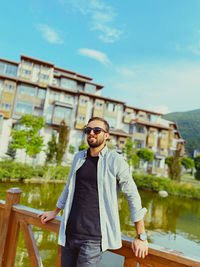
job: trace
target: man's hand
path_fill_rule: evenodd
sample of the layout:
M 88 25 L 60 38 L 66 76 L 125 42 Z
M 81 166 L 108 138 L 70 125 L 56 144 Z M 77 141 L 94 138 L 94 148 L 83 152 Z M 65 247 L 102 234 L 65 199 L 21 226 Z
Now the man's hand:
M 54 219 L 54 218 L 57 214 L 58 212 L 55 210 L 52 211 L 44 212 L 36 216 L 38 217 L 42 218 L 41 219 L 42 224 L 44 224 L 50 220 Z
M 148 242 L 147 240 L 143 241 L 139 239 L 134 239 L 132 242 L 132 247 L 133 251 L 135 254 L 135 256 L 141 258 L 141 257 L 144 258 L 148 255 Z

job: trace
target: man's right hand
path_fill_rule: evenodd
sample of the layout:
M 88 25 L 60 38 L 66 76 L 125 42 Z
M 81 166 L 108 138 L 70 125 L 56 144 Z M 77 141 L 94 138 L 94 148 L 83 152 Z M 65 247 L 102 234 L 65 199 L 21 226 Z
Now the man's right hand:
M 42 218 L 41 219 L 42 224 L 44 224 L 49 221 L 53 219 L 54 219 L 54 217 L 58 214 L 59 210 L 54 210 L 52 211 L 44 212 L 36 216 L 38 217 Z

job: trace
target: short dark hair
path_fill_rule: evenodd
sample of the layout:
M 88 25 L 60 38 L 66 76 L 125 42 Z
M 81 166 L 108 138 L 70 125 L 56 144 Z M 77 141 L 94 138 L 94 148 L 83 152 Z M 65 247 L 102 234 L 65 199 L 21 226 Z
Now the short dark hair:
M 109 132 L 110 127 L 107 121 L 100 117 L 91 117 L 88 122 L 88 124 L 92 121 L 98 120 L 103 122 L 105 126 L 106 130 L 106 132 Z

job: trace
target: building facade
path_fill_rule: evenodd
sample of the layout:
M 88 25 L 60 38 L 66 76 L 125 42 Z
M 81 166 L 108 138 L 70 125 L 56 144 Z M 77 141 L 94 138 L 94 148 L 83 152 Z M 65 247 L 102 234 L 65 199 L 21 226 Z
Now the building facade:
M 89 118 L 93 116 L 101 117 L 107 120 L 111 127 L 109 143 L 121 152 L 126 142 L 127 136 L 137 143 L 139 149 L 145 147 L 154 152 L 154 159 L 152 163 L 148 165 L 148 170 L 153 173 L 166 174 L 165 158 L 169 155 L 172 155 L 175 150 L 180 149 L 184 152 L 184 141 L 181 137 L 176 124 L 173 122 L 162 119 L 162 114 L 151 111 L 128 106 L 122 101 L 101 96 L 102 85 L 94 83 L 92 78 L 79 74 L 75 72 L 54 66 L 54 64 L 26 56 L 21 55 L 20 63 L 4 59 L 0 59 L 0 158 L 4 157 L 11 139 L 10 134 L 12 129 L 24 114 L 31 114 L 44 117 L 45 121 L 46 127 L 42 129 L 40 134 L 44 136 L 45 143 L 46 145 L 51 138 L 52 131 L 57 130 L 62 120 L 69 126 L 70 131 L 69 138 L 69 145 L 74 146 L 76 151 L 85 137 L 83 130 Z M 45 162 L 45 153 L 41 152 L 37 157 L 37 163 L 42 164 Z M 24 151 L 17 151 L 17 160 L 23 161 L 25 156 Z M 72 160 L 72 155 L 66 151 L 64 162 Z

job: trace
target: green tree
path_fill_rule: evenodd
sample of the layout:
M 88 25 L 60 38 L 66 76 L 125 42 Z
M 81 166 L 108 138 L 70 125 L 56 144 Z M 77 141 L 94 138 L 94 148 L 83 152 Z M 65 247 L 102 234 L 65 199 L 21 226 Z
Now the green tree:
M 84 151 L 82 150 L 88 149 L 88 147 L 84 141 L 82 141 L 80 146 L 79 147 L 79 151 Z
M 184 167 L 186 170 L 191 169 L 191 171 L 194 167 L 194 162 L 191 158 L 183 157 L 182 156 L 181 163 Z
M 57 150 L 56 136 L 54 132 L 52 132 L 51 140 L 48 142 L 47 146 L 46 157 L 47 155 L 46 159 L 46 163 L 53 163 L 55 161 Z
M 139 158 L 136 153 L 137 149 L 136 142 L 134 142 L 130 139 L 132 138 L 127 138 L 126 141 L 125 146 L 123 150 L 123 153 L 125 153 L 129 166 L 133 166 L 134 168 L 138 167 L 139 162 Z
M 26 154 L 27 154 L 31 157 L 35 157 L 37 154 L 41 152 L 44 145 L 43 137 L 39 133 L 41 129 L 45 126 L 43 117 L 35 117 L 32 115 L 23 115 L 19 122 L 19 125 L 20 123 L 22 129 L 21 130 L 13 129 L 11 133 L 12 139 L 11 143 L 11 148 L 14 149 L 25 149 Z
M 195 175 L 195 179 L 200 180 L 200 155 L 199 155 L 194 159 L 194 163 L 196 171 Z
M 67 126 L 66 125 L 64 120 L 62 120 L 60 125 L 59 128 L 58 132 L 59 134 L 58 142 L 57 147 L 56 160 L 58 165 L 60 165 L 62 162 L 63 157 L 66 151 L 68 140 L 69 131 L 69 127 Z
M 8 146 L 8 148 L 6 153 L 9 157 L 10 156 L 11 159 L 12 157 L 13 161 L 16 157 L 16 149 L 15 149 L 11 147 L 12 143 L 10 142 Z
M 70 144 L 69 147 L 68 152 L 69 150 L 69 153 L 73 155 L 75 152 L 75 147 L 74 146 Z
M 169 169 L 168 172 L 169 177 L 173 180 L 180 181 L 181 177 L 181 161 L 180 150 L 179 150 L 175 151 L 175 152 L 174 156 L 167 157 L 165 160 L 165 162 L 168 166 Z
M 140 149 L 137 153 L 138 157 L 143 160 L 149 162 L 151 162 L 153 160 L 154 156 L 153 152 L 147 149 L 147 148 L 144 148 Z

